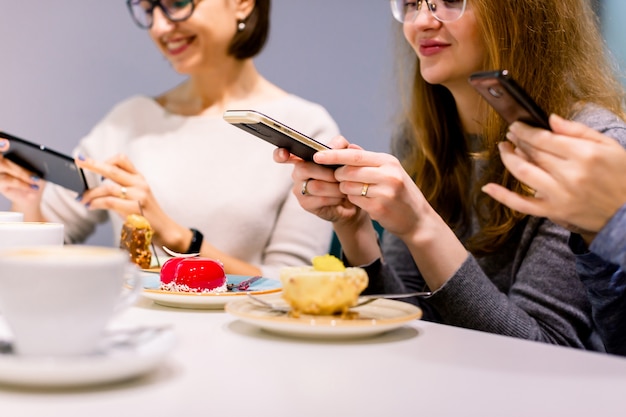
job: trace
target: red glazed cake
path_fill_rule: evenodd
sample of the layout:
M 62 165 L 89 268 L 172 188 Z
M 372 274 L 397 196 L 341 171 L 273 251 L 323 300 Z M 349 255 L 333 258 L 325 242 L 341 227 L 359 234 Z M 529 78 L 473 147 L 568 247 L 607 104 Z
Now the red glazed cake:
M 222 264 L 218 261 L 208 258 L 196 257 L 190 258 L 176 257 L 167 260 L 163 265 L 160 272 L 161 286 L 161 290 L 176 292 L 197 293 L 201 294 L 212 293 L 221 293 L 227 291 L 227 278 Z

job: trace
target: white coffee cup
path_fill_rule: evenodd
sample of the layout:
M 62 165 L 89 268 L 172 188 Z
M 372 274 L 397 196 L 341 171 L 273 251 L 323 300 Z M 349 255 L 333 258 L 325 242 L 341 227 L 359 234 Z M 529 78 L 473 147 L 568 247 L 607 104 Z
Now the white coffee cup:
M 23 213 L 19 212 L 11 211 L 0 211 L 0 222 L 22 222 L 24 217 Z
M 58 356 L 88 355 L 97 351 L 107 324 L 113 316 L 135 302 L 141 289 L 139 269 L 129 262 L 127 254 L 121 249 L 91 246 L 68 245 L 58 247 L 52 246 L 0 249 L 0 310 L 13 336 L 13 351 L 19 355 Z
M 30 246 L 41 246 L 54 245 L 58 246 L 63 245 L 64 239 L 64 225 L 61 223 L 37 222 L 0 222 L 0 248 L 8 248 Z

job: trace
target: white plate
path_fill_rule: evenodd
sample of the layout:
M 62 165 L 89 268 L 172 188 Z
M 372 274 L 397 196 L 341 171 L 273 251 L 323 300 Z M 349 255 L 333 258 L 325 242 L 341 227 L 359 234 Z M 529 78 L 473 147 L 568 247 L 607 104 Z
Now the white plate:
M 284 335 L 309 338 L 342 339 L 364 337 L 377 335 L 403 326 L 407 322 L 421 318 L 422 310 L 413 305 L 395 300 L 379 299 L 369 304 L 349 310 L 358 313 L 357 317 L 344 319 L 339 316 L 321 316 L 303 315 L 298 318 L 291 317 L 286 313 L 279 313 L 262 306 L 252 300 L 242 299 L 228 304 L 225 308 L 227 312 L 237 317 L 244 322 L 251 324 L 273 333 Z M 273 296 L 267 300 L 275 304 L 286 304 L 278 297 Z
M 101 353 L 76 357 L 59 358 L 49 357 L 25 357 L 10 353 L 0 353 L 0 383 L 12 385 L 35 387 L 71 387 L 93 385 L 125 380 L 142 375 L 154 369 L 163 363 L 165 356 L 170 353 L 175 341 L 173 330 L 166 328 L 145 328 L 138 333 L 133 330 L 112 332 L 106 348 Z
M 159 274 L 147 272 L 143 272 L 142 278 L 144 287 L 143 296 L 153 301 L 158 304 L 171 307 L 194 309 L 223 309 L 226 303 L 239 298 L 247 293 L 259 296 L 260 295 L 276 293 L 282 290 L 281 283 L 277 280 L 266 278 L 262 278 L 252 284 L 248 291 L 235 291 L 223 293 L 209 294 L 202 294 L 166 291 L 160 289 L 160 279 Z M 237 285 L 241 281 L 251 278 L 250 276 L 232 275 L 227 275 L 227 282 Z

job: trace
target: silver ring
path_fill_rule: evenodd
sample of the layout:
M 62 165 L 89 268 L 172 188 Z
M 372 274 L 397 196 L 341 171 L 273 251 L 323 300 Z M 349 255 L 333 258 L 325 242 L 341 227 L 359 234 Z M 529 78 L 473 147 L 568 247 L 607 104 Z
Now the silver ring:
M 120 198 L 122 199 L 126 199 L 127 197 L 127 188 L 125 187 L 121 187 L 120 191 L 121 193 Z
M 310 177 L 309 179 L 305 180 L 302 185 L 301 190 L 301 194 L 304 195 L 310 195 L 310 193 L 308 191 L 307 187 L 310 180 Z
M 363 197 L 366 197 L 369 188 L 369 184 L 365 183 L 364 183 L 361 190 L 361 194 L 359 194 Z

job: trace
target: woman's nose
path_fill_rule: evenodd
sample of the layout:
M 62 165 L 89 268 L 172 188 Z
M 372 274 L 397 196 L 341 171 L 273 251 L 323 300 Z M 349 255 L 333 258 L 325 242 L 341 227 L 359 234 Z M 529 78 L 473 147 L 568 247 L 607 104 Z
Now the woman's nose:
M 430 7 L 425 0 L 423 0 L 420 5 L 419 9 L 416 10 L 414 19 L 408 23 L 415 25 L 422 26 L 428 26 L 439 25 L 442 23 L 436 19 L 430 9 Z
M 155 7 L 152 13 L 152 17 L 153 21 L 151 29 L 154 33 L 162 33 L 166 32 L 170 30 L 174 24 L 164 13 L 159 7 Z

